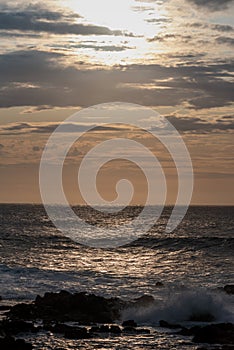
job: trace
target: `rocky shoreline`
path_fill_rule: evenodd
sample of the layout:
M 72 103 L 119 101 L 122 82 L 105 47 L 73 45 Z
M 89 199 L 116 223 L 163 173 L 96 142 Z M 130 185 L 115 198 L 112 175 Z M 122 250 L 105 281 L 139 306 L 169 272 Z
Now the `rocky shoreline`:
M 46 293 L 43 297 L 37 296 L 34 302 L 28 304 L 24 303 L 20 303 L 10 307 L 3 305 L 1 310 L 4 311 L 4 317 L 0 324 L 0 350 L 28 350 L 33 349 L 33 345 L 22 339 L 16 339 L 22 334 L 37 334 L 38 332 L 45 331 L 61 335 L 66 339 L 89 339 L 94 337 L 101 333 L 107 333 L 111 336 L 150 334 L 149 328 L 139 328 L 134 320 L 124 320 L 121 325 L 120 319 L 123 311 L 130 308 L 148 307 L 154 303 L 154 298 L 148 295 L 129 301 L 125 301 L 119 298 L 106 298 L 92 294 L 80 293 L 72 294 L 66 291 L 62 291 L 58 293 Z M 178 324 L 171 324 L 163 320 L 158 323 L 160 327 L 172 329 L 179 335 L 191 338 L 194 344 L 218 344 L 221 346 L 214 349 L 230 350 L 234 350 L 234 324 L 228 323 L 224 323 L 204 325 L 186 328 Z M 229 294 L 234 294 L 234 286 L 225 286 L 224 291 Z M 205 350 L 206 348 L 200 346 L 199 350 Z M 206 320 L 209 322 L 214 320 Z

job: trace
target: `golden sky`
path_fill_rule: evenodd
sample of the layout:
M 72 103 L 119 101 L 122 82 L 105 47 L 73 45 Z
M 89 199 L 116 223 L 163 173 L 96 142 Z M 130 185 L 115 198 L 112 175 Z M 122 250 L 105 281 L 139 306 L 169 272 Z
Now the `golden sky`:
M 232 14 L 234 9 L 234 2 L 230 0 L 84 0 L 14 1 L 0 1 L 0 181 L 1 185 L 0 202 L 40 202 L 38 172 L 41 154 L 50 135 L 59 123 L 83 108 L 97 104 L 118 101 L 140 104 L 151 108 L 167 119 L 177 128 L 188 148 L 193 162 L 195 182 L 192 204 L 234 204 L 233 188 L 234 159 L 233 136 L 233 57 L 234 31 Z M 86 152 L 101 140 L 119 135 L 142 142 L 156 154 L 165 170 L 168 188 L 167 203 L 174 204 L 177 191 L 177 176 L 174 164 L 164 148 L 147 133 L 120 129 L 119 131 L 100 130 L 90 133 L 71 148 L 64 166 L 64 187 L 70 203 L 83 203 L 77 184 L 77 168 Z M 105 199 L 112 200 L 115 196 L 115 182 L 124 176 L 132 180 L 135 190 L 133 203 L 144 204 L 146 193 L 146 181 L 140 170 L 129 163 L 116 161 L 103 168 L 98 177 L 98 188 Z

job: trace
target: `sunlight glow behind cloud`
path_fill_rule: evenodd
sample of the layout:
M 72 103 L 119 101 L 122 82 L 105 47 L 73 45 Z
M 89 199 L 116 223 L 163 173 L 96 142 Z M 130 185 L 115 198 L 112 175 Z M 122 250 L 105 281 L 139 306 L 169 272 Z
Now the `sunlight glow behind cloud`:
M 69 0 L 65 1 L 62 1 L 62 3 L 70 8 L 74 11 L 78 13 L 85 18 L 85 20 L 109 27 L 112 29 L 121 29 L 139 35 L 148 35 L 152 34 L 152 27 L 148 25 L 145 19 L 145 15 L 144 11 L 134 11 L 134 7 L 138 4 L 133 0 L 120 0 L 116 1 L 110 0 L 100 0 L 96 1 L 90 0 L 82 0 L 78 1 L 74 0 Z M 156 18 L 160 17 L 160 13 L 156 12 L 157 6 L 156 4 L 152 4 L 151 13 L 153 10 L 154 17 Z M 143 7 L 143 4 L 140 5 Z
M 54 0 L 29 1 L 0 0 L 0 131 L 1 177 L 5 193 L 3 199 L 10 195 L 7 186 L 12 182 L 18 197 L 28 183 L 36 183 L 36 165 L 49 134 L 61 121 L 81 108 L 100 103 L 115 101 L 129 102 L 151 107 L 170 120 L 183 135 L 195 161 L 195 180 L 198 181 L 196 198 L 201 202 L 201 198 L 220 203 L 215 197 L 216 182 L 219 178 L 219 194 L 221 203 L 230 203 L 233 197 L 229 190 L 233 168 L 233 56 L 234 29 L 232 13 L 234 1 L 228 0 Z M 85 141 L 81 148 L 75 147 L 69 156 L 68 162 L 74 163 L 81 153 L 97 139 L 98 132 L 89 141 Z M 16 178 L 17 172 L 21 173 L 20 184 Z M 150 148 L 150 140 L 145 137 L 144 140 Z M 110 131 L 98 131 L 109 135 Z M 27 172 L 35 177 L 27 176 Z M 171 181 L 172 193 L 174 185 Z M 32 192 L 28 198 L 34 197 Z

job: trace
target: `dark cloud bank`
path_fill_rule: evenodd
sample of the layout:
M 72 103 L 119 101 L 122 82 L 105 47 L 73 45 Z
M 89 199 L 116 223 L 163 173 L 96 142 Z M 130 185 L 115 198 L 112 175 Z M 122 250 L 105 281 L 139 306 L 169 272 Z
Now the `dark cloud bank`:
M 0 30 L 25 32 L 26 31 L 57 34 L 62 35 L 66 34 L 87 35 L 122 35 L 123 33 L 119 30 L 115 30 L 113 31 L 106 27 L 88 24 L 77 23 L 76 20 L 80 17 L 78 14 L 70 12 L 62 12 L 61 10 L 53 11 L 43 8 L 38 5 L 30 6 L 21 11 L 10 7 L 0 8 Z
M 224 10 L 225 9 L 232 3 L 233 3 L 233 0 L 186 0 L 189 2 L 198 6 L 198 7 L 210 9 L 212 11 Z
M 219 132 L 231 130 L 234 130 L 234 116 L 224 116 L 217 120 L 212 122 L 208 122 L 200 118 L 192 117 L 180 117 L 175 115 L 167 116 L 167 118 L 177 129 L 179 131 L 183 133 L 201 133 L 203 134 L 213 132 Z M 29 133 L 34 134 L 51 134 L 59 125 L 60 127 L 59 132 L 64 133 L 78 133 L 86 131 L 87 126 L 80 124 L 66 123 L 62 125 L 58 123 L 47 124 L 43 125 L 35 125 L 28 123 L 17 123 L 19 124 L 14 124 L 0 128 L 0 135 L 25 134 Z M 94 131 L 119 131 L 122 135 L 123 130 L 116 127 L 91 125 L 88 127 Z M 0 150 L 5 147 L 0 144 Z M 153 126 L 150 130 L 156 130 Z M 38 146 L 35 150 L 35 151 L 39 151 Z
M 233 85 L 230 80 L 233 69 L 232 62 L 221 62 L 205 66 L 195 64 L 166 67 L 158 64 L 142 65 L 115 66 L 110 69 L 91 67 L 87 70 L 81 62 L 77 66 L 63 64 L 63 54 L 40 51 L 28 50 L 9 53 L 0 55 L 0 107 L 27 106 L 40 106 L 45 105 L 62 107 L 71 106 L 78 106 L 85 107 L 104 102 L 119 101 L 137 103 L 148 106 L 175 106 L 185 102 L 189 103 L 191 107 L 197 109 L 213 107 L 220 107 L 230 104 L 233 100 Z M 156 87 L 152 89 L 144 88 L 145 84 L 152 84 Z
M 225 10 L 232 2 L 233 4 L 233 0 L 186 0 L 187 2 L 197 6 L 197 7 L 211 9 L 209 10 L 214 11 Z M 138 2 L 156 3 L 160 4 L 165 3 L 169 0 L 135 0 Z

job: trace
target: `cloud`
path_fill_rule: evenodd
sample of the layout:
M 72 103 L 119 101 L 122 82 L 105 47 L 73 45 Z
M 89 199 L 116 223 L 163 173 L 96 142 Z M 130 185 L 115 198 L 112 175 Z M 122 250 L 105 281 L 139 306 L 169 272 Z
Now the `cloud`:
M 222 32 L 232 32 L 234 31 L 234 27 L 230 25 L 212 24 L 214 25 L 210 25 L 210 27 L 214 30 Z
M 103 102 L 118 101 L 137 103 L 148 106 L 176 106 L 186 102 L 190 104 L 191 108 L 199 109 L 201 108 L 220 107 L 231 104 L 233 100 L 232 90 L 233 86 L 230 80 L 233 62 L 220 62 L 201 65 L 193 60 L 190 65 L 166 66 L 158 64 L 136 64 L 120 66 L 115 66 L 110 69 L 92 66 L 87 67 L 82 64 L 68 64 L 64 55 L 57 53 L 31 50 L 7 53 L 0 55 L 0 107 L 25 106 L 85 107 Z
M 206 8 L 212 11 L 217 11 L 226 9 L 232 2 L 233 4 L 233 0 L 186 0 L 189 2 L 194 4 L 199 7 L 204 8 Z
M 21 124 L 16 124 L 8 126 L 2 127 L 2 130 L 5 131 L 5 130 L 8 131 L 21 131 L 26 129 L 31 128 L 31 125 L 27 123 L 19 123 Z
M 215 24 L 200 22 L 194 22 L 192 23 L 186 23 L 186 26 L 188 26 L 192 28 L 196 28 L 209 29 L 221 32 L 232 32 L 234 31 L 234 27 L 230 25 L 222 24 Z
M 132 10 L 136 12 L 144 12 L 153 11 L 154 9 L 154 7 L 150 6 L 132 6 Z
M 70 12 L 62 12 L 61 10 L 53 11 L 39 7 L 38 5 L 30 6 L 20 11 L 19 11 L 14 8 L 5 8 L 0 11 L 0 30 L 10 31 L 31 32 L 38 32 L 43 33 L 43 32 L 61 35 L 67 34 L 86 35 L 122 35 L 123 33 L 117 29 L 113 31 L 106 27 L 89 24 L 76 23 L 76 20 L 81 17 L 78 14 Z
M 232 120 L 234 123 L 234 116 L 230 115 L 227 115 L 220 117 L 220 120 L 223 120 L 221 121 L 226 120 Z
M 218 37 L 216 40 L 217 43 L 220 44 L 224 44 L 232 46 L 234 46 L 234 38 L 229 37 L 225 37 L 221 36 L 222 37 Z
M 234 117 L 230 117 L 230 119 L 226 120 L 226 116 L 224 116 L 224 119 L 222 118 L 215 120 L 217 121 L 211 122 L 207 122 L 206 120 L 196 117 L 178 117 L 174 115 L 172 115 L 167 117 L 167 118 L 180 132 L 199 133 L 221 132 L 222 131 L 234 130 Z
M 41 149 L 41 147 L 37 146 L 33 146 L 32 150 L 35 152 L 39 152 Z
M 220 117 L 214 121 L 210 122 L 198 117 L 183 117 L 174 114 L 166 116 L 166 117 L 175 127 L 179 132 L 186 133 L 201 133 L 220 132 L 225 131 L 234 130 L 234 116 L 229 115 L 225 115 Z M 57 123 L 39 123 L 35 124 L 25 123 L 18 123 L 14 124 L 6 125 L 0 128 L 0 135 L 27 134 L 52 134 L 59 125 L 60 127 L 59 133 L 80 133 L 86 131 L 87 125 L 81 124 L 67 123 L 63 124 Z M 88 125 L 90 132 L 108 132 L 122 132 L 129 129 L 123 127 L 119 128 L 114 126 L 106 126 L 91 124 L 93 125 Z M 40 151 L 42 149 L 38 146 L 33 146 L 32 150 L 36 152 Z M 0 151 L 5 147 L 0 144 Z M 153 126 L 150 130 L 154 130 Z
M 0 31 L 0 37 L 3 38 L 13 38 L 11 37 L 20 38 L 33 38 L 35 39 L 40 38 L 40 33 L 34 34 L 36 33 L 28 33 L 30 32 L 26 33 L 27 32 L 22 33 L 14 31 L 9 31 L 11 32 L 5 31 Z
M 101 45 L 83 44 L 75 44 L 77 45 L 72 45 L 69 47 L 75 48 L 88 49 L 92 49 L 96 51 L 116 52 L 119 52 L 124 51 L 129 49 L 133 49 L 136 47 L 132 47 L 124 45 L 120 46 L 112 45 Z
M 164 42 L 168 40 L 175 40 L 176 38 L 177 42 L 179 40 L 183 40 L 185 42 L 190 42 L 192 40 L 192 36 L 191 35 L 187 35 L 175 34 L 169 33 L 167 34 L 161 34 L 149 39 L 148 38 L 148 42 L 156 42 L 154 41 Z
M 166 34 L 162 35 L 158 35 L 152 38 L 149 38 L 148 40 L 149 42 L 160 41 L 160 42 L 164 41 L 168 39 L 175 39 L 176 37 L 176 35 L 174 34 Z
M 169 1 L 167 0 L 134 0 L 137 2 L 149 3 L 153 3 L 161 5 L 163 3 Z
M 0 155 L 3 156 L 5 152 L 4 153 L 5 149 L 4 151 L 5 146 L 2 144 L 0 144 Z
M 163 18 L 153 18 L 145 19 L 146 22 L 156 24 L 161 24 L 173 22 L 172 21 L 170 18 L 165 18 L 161 17 Z
M 51 123 L 47 124 L 39 123 L 35 124 L 25 123 L 18 123 L 14 124 L 6 125 L 0 128 L 0 135 L 25 134 L 29 133 L 34 134 L 45 134 L 49 133 L 49 134 L 53 133 L 58 126 L 60 126 L 58 132 L 63 133 L 79 133 L 83 132 L 87 130 L 87 125 L 70 123 L 66 123 L 62 124 L 58 123 Z M 107 131 L 117 131 L 121 130 L 117 127 L 107 126 L 92 125 L 88 125 L 89 130 L 94 132 Z M 41 149 L 37 146 L 33 147 L 33 151 L 38 151 Z M 3 147 L 0 146 L 0 151 L 4 146 L 2 145 Z

